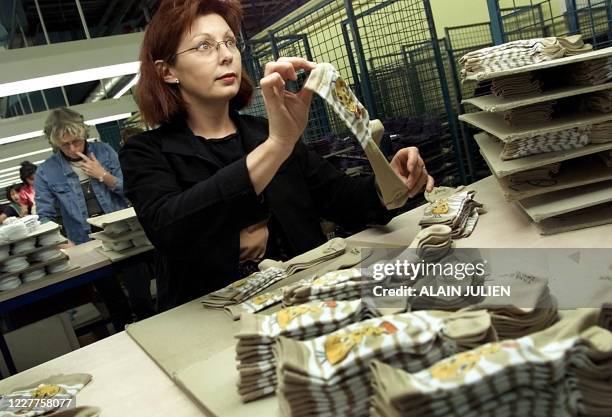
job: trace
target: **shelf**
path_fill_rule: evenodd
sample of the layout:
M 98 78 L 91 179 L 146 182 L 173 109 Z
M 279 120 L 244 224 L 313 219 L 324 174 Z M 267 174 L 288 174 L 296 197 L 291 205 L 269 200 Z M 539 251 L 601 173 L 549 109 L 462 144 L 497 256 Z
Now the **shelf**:
M 462 104 L 470 104 L 475 106 L 486 112 L 500 112 L 544 102 L 605 90 L 612 89 L 612 82 L 601 84 L 602 85 L 583 87 L 585 86 L 569 86 L 559 87 L 540 93 L 531 94 L 519 97 L 507 98 L 498 97 L 493 95 L 489 95 L 471 98 L 462 101 Z
M 112 236 L 104 232 L 93 233 L 89 235 L 90 238 L 104 242 L 111 242 L 111 243 L 124 241 L 129 240 L 140 237 L 145 236 L 145 231 L 141 229 L 136 231 L 130 231 L 114 236 Z
M 497 178 L 507 201 L 515 201 L 565 189 L 573 188 L 605 181 L 612 180 L 612 168 L 607 167 L 598 154 L 571 160 L 563 163 L 559 172 L 554 178 L 550 180 L 515 183 L 511 183 L 509 177 L 501 178 Z
M 120 252 L 112 251 L 105 251 L 101 248 L 96 248 L 97 251 L 109 259 L 113 262 L 116 262 L 125 258 L 137 255 L 138 254 L 149 251 L 155 248 L 151 245 L 147 245 L 143 246 L 137 247 L 132 247 Z
M 541 222 L 542 220 L 598 205 L 610 202 L 612 201 L 612 181 L 606 181 L 581 187 L 580 189 L 568 189 L 545 194 L 533 197 L 519 201 L 518 203 L 535 222 Z
M 460 120 L 477 127 L 491 134 L 506 143 L 509 143 L 521 139 L 535 137 L 544 134 L 554 132 L 601 123 L 612 120 L 612 113 L 607 114 L 597 113 L 589 113 L 566 115 L 552 120 L 526 124 L 519 126 L 510 126 L 505 122 L 503 114 L 486 112 L 478 112 L 458 116 Z
M 539 223 L 537 225 L 541 235 L 550 235 L 599 226 L 612 223 L 612 204 L 607 204 L 599 205 L 576 211 L 563 215 L 546 219 Z
M 557 67 L 586 61 L 604 58 L 612 55 L 612 47 L 610 47 L 573 56 L 565 57 L 528 65 L 522 67 L 501 71 L 485 73 L 487 72 L 482 72 L 466 77 L 464 81 L 465 82 L 473 81 L 478 82 L 511 75 Z
M 503 145 L 494 138 L 485 133 L 481 133 L 474 136 L 474 138 L 480 148 L 480 151 L 487 164 L 496 177 L 501 178 L 516 173 L 563 161 L 580 157 L 612 149 L 612 143 L 600 144 L 591 144 L 581 148 L 548 153 L 539 154 L 506 161 L 500 159 L 500 155 L 503 149 Z
M 129 220 L 137 217 L 133 206 L 125 209 L 106 214 L 99 216 L 87 219 L 88 223 L 99 228 L 103 229 L 105 225 L 115 223 L 122 221 Z

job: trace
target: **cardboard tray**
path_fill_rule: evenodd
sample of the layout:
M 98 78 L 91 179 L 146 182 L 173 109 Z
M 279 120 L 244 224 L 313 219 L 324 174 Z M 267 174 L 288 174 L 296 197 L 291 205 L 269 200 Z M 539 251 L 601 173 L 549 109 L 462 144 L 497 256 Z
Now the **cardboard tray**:
M 569 232 L 607 224 L 612 224 L 612 204 L 608 204 L 598 205 L 563 215 L 546 219 L 539 223 L 537 225 L 541 235 L 550 235 Z

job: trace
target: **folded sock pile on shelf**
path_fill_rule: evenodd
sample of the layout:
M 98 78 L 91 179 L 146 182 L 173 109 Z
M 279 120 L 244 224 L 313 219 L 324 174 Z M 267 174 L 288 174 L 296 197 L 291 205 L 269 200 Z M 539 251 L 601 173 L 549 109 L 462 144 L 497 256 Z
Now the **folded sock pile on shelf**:
M 612 79 L 612 57 L 608 57 L 599 59 L 585 61 L 573 65 L 571 73 L 572 82 L 579 85 L 592 86 L 606 83 Z
M 554 105 L 557 103 L 553 101 L 513 109 L 508 111 L 504 112 L 504 119 L 507 124 L 513 126 L 521 126 L 526 124 L 543 122 L 552 120 L 552 118 L 554 111 Z
M 582 98 L 582 105 L 585 110 L 597 112 L 602 113 L 608 113 L 612 112 L 612 90 L 606 90 L 604 91 L 598 92 L 587 95 Z
M 583 42 L 581 34 L 567 37 L 552 37 L 513 41 L 504 44 L 473 51 L 463 56 L 460 60 L 462 66 L 461 75 L 464 80 L 468 77 L 484 78 L 494 73 L 521 67 L 542 62 L 591 51 L 592 46 Z
M 610 371 L 612 367 L 612 333 L 592 324 L 596 315 L 592 312 L 580 312 L 544 331 L 519 339 L 487 344 L 470 351 L 460 353 L 443 360 L 420 372 L 412 373 L 397 369 L 379 361 L 373 361 L 371 365 L 374 394 L 372 398 L 370 413 L 374 416 L 464 416 L 469 415 L 495 417 L 519 415 L 575 415 L 598 416 L 609 415 L 612 410 L 612 402 L 603 399 L 610 398 Z
M 531 181 L 545 181 L 553 179 L 559 172 L 561 168 L 562 163 L 554 163 L 548 165 L 512 174 L 508 178 L 511 183 L 521 183 Z
M 502 152 L 500 156 L 501 160 L 507 160 L 516 159 L 532 155 L 581 148 L 589 144 L 590 140 L 589 134 L 591 129 L 590 127 L 579 127 L 576 128 L 543 134 L 535 137 L 519 139 L 505 144 Z
M 352 301 L 318 301 L 291 307 L 286 307 L 271 315 L 263 315 L 245 314 L 242 319 L 242 326 L 240 331 L 237 335 L 238 342 L 236 347 L 239 373 L 238 390 L 243 402 L 248 402 L 265 396 L 274 392 L 276 387 L 276 360 L 273 354 L 273 348 L 276 341 L 280 336 L 298 340 L 308 340 L 334 331 L 353 323 L 361 321 L 368 316 L 368 310 L 361 300 Z
M 482 334 L 488 334 L 491 326 L 486 312 L 469 312 L 449 314 L 434 312 L 414 312 L 380 317 L 353 324 L 329 334 L 307 341 L 297 341 L 283 337 L 279 338 L 275 347 L 277 361 L 278 395 L 281 410 L 284 415 L 297 417 L 309 415 L 330 416 L 368 416 L 368 400 L 371 393 L 369 364 L 376 359 L 412 372 L 417 372 L 460 350 L 461 343 L 483 338 Z
M 429 197 L 426 193 L 426 199 L 431 202 L 425 207 L 425 211 L 419 225 L 423 228 L 433 225 L 442 224 L 449 226 L 452 230 L 451 238 L 456 239 L 469 236 L 475 228 L 482 205 L 473 199 L 475 191 L 460 191 L 453 194 L 449 193 L 448 197 Z
M 592 125 L 589 133 L 590 143 L 597 144 L 607 143 L 612 142 L 612 121 L 601 123 Z
M 542 92 L 543 84 L 537 73 L 532 72 L 523 73 L 504 77 L 497 77 L 492 80 L 491 89 L 494 96 L 506 98 L 518 97 Z
M 203 298 L 202 302 L 205 308 L 221 309 L 231 305 L 242 303 L 257 294 L 279 281 L 302 269 L 306 269 L 335 258 L 342 255 L 346 250 L 346 244 L 343 239 L 337 238 L 329 241 L 324 244 L 285 263 L 269 260 L 262 261 L 262 265 L 263 271 L 256 272 L 221 289 L 207 295 Z

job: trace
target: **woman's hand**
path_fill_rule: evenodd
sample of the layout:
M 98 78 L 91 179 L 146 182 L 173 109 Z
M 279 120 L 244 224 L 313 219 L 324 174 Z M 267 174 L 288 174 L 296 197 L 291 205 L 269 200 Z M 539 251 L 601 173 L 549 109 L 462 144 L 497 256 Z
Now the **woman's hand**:
M 303 89 L 296 94 L 285 90 L 285 80 L 297 80 L 297 71 L 301 69 L 309 72 L 315 68 L 315 64 L 302 58 L 292 58 L 284 57 L 275 62 L 268 63 L 265 68 L 265 76 L 261 79 L 260 83 L 269 122 L 269 140 L 276 145 L 292 149 L 303 133 L 308 121 L 310 105 L 312 100 L 312 92 Z
M 89 157 L 82 153 L 77 153 L 82 159 L 80 165 L 84 172 L 91 177 L 97 179 L 101 178 L 107 172 L 104 168 L 96 158 L 94 154 L 92 153 L 89 154 Z
M 424 187 L 430 193 L 434 186 L 434 180 L 427 172 L 424 162 L 419 154 L 418 148 L 414 147 L 407 147 L 398 151 L 393 158 L 390 164 L 393 170 L 404 180 L 409 191 L 409 197 L 411 198 L 422 191 Z

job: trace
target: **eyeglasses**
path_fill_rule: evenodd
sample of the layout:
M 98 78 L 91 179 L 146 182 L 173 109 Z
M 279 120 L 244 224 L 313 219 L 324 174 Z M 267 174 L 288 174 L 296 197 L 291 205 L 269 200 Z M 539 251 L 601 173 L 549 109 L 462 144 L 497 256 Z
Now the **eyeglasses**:
M 68 151 L 69 150 L 73 147 L 71 146 L 79 146 L 83 141 L 84 143 L 84 139 L 75 139 L 68 142 L 65 142 L 58 146 L 60 149 Z
M 240 52 L 244 52 L 244 44 L 240 42 L 233 38 L 231 38 L 223 41 L 214 41 L 206 40 L 201 42 L 195 47 L 190 48 L 179 52 L 175 54 L 172 58 L 187 52 L 193 51 L 197 51 L 201 55 L 206 58 L 212 58 L 219 53 L 220 44 L 224 44 L 229 51 L 233 53 Z

